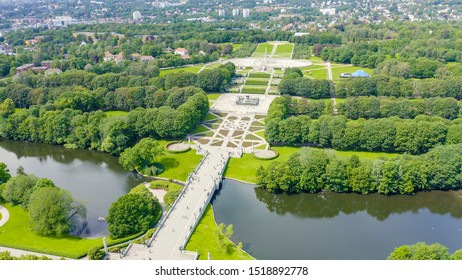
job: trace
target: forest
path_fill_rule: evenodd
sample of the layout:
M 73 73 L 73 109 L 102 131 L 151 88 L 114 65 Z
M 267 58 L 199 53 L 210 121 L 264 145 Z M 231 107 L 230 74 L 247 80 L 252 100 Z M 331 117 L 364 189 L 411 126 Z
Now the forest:
M 300 152 L 293 155 L 285 162 L 274 162 L 265 168 L 260 166 L 257 172 L 257 185 L 271 192 L 287 192 L 291 193 L 308 192 L 313 193 L 325 190 L 337 192 L 353 192 L 365 194 L 376 192 L 387 195 L 396 194 L 413 194 L 418 191 L 439 190 L 449 190 L 460 189 L 461 185 L 460 175 L 462 164 L 462 144 L 435 147 L 426 154 L 416 156 L 402 155 L 390 160 L 385 159 L 367 160 L 361 160 L 355 155 L 348 159 L 339 158 L 325 150 L 312 148 L 303 148 Z

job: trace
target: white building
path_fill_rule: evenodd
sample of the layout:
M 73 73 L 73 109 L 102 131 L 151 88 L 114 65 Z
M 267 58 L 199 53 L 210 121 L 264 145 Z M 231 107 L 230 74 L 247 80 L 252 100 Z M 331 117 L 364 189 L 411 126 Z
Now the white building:
M 225 10 L 223 9 L 218 9 L 217 13 L 218 11 L 218 16 L 223 17 L 225 16 Z
M 133 14 L 133 19 L 136 20 L 141 20 L 142 17 L 140 12 L 138 11 L 134 11 Z
M 243 17 L 245 18 L 249 17 L 250 13 L 250 10 L 248 9 L 243 9 Z
M 75 23 L 75 21 L 72 17 L 68 16 L 56 16 L 55 19 L 51 19 L 52 23 L 53 26 L 62 27 L 68 26 L 70 24 Z
M 233 9 L 232 11 L 232 15 L 233 17 L 238 16 L 240 11 L 238 10 L 240 9 Z
M 326 8 L 324 9 L 320 9 L 320 12 L 324 15 L 335 15 L 336 13 L 336 9 L 334 8 Z

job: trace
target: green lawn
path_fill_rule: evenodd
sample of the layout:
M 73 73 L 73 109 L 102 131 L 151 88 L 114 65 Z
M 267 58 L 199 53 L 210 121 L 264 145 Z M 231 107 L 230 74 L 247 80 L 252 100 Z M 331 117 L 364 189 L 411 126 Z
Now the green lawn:
M 261 79 L 251 78 L 253 79 L 250 78 L 246 80 L 245 85 L 267 85 L 269 81 L 269 79 L 259 78 Z
M 349 158 L 353 155 L 357 155 L 360 159 L 367 159 L 374 160 L 378 158 L 386 158 L 390 159 L 400 155 L 396 153 L 375 152 L 369 152 L 349 151 L 341 151 L 331 150 L 334 151 L 337 156 L 343 158 Z
M 202 65 L 193 65 L 195 66 L 177 67 L 178 68 L 164 69 L 160 70 L 160 75 L 161 77 L 164 76 L 169 73 L 176 73 L 182 71 L 184 71 L 194 73 L 198 73 L 198 71 L 204 66 Z
M 105 111 L 105 113 L 108 118 L 115 117 L 122 117 L 127 115 L 128 113 L 129 112 L 121 111 Z
M 213 213 L 213 208 L 209 205 L 204 213 L 185 248 L 186 250 L 195 252 L 196 250 L 199 254 L 199 260 L 208 260 L 208 253 L 210 253 L 212 260 L 250 260 L 255 259 L 230 241 L 221 233 L 215 221 Z M 224 241 L 220 242 L 219 238 L 220 234 Z M 224 249 L 229 246 L 228 250 Z
M 198 165 L 203 156 L 201 155 L 196 155 L 196 150 L 189 150 L 188 152 L 180 153 L 171 153 L 166 150 L 165 155 L 160 158 L 159 162 L 164 166 L 165 170 L 163 173 L 159 174 L 159 177 L 161 177 L 183 181 L 186 181 L 188 174 L 194 170 Z M 165 147 L 169 142 L 163 140 L 158 142 Z
M 315 56 L 311 56 L 309 60 L 311 62 L 314 64 L 318 64 L 323 62 L 323 60 L 319 57 Z
M 305 76 L 310 77 L 317 79 L 327 79 L 328 77 L 328 72 L 326 68 L 325 67 L 321 67 L 313 66 L 316 68 L 306 70 L 304 71 L 303 72 Z
M 242 44 L 240 43 L 235 43 L 231 44 L 233 45 L 233 51 L 240 50 L 238 49 L 242 48 Z
M 263 138 L 265 138 L 265 130 L 260 131 L 256 132 L 255 133 L 255 134 Z
M 213 101 L 218 99 L 221 95 L 221 93 L 210 93 L 208 94 L 207 95 L 207 96 L 209 100 L 209 101 Z
M 19 206 L 13 206 L 9 204 L 4 204 L 10 213 L 10 218 L 6 224 L 0 228 L 0 246 L 15 248 L 47 254 L 62 256 L 72 258 L 79 258 L 85 255 L 90 248 L 94 246 L 103 246 L 102 238 L 94 239 L 87 239 L 74 237 L 58 238 L 44 237 L 36 234 L 29 228 L 29 216 L 26 210 Z
M 205 119 L 205 121 L 213 120 L 219 118 L 215 115 L 210 113 L 208 113 Z
M 270 78 L 271 75 L 269 73 L 263 72 L 251 72 L 249 75 L 250 78 Z
M 264 94 L 266 90 L 266 87 L 258 86 L 244 86 L 241 93 L 254 94 Z
M 332 74 L 333 81 L 335 82 L 341 79 L 340 76 L 341 73 L 352 73 L 358 70 L 364 70 L 366 73 L 371 74 L 373 73 L 373 69 L 366 68 L 362 67 L 351 66 L 340 64 L 331 64 Z
M 290 43 L 285 43 L 287 44 L 283 44 L 277 45 L 277 47 L 275 53 L 273 57 L 278 58 L 290 58 L 292 54 L 294 45 Z
M 272 53 L 272 52 L 274 45 L 269 43 L 260 43 L 257 47 L 255 51 L 252 55 L 251 57 L 264 57 L 265 55 L 265 49 L 268 56 L 269 55 Z
M 200 125 L 190 134 L 196 134 L 209 131 L 210 130 L 206 127 L 202 125 Z
M 227 167 L 225 171 L 224 176 L 228 178 L 232 178 L 252 183 L 256 183 L 256 178 L 255 174 L 258 167 L 261 165 L 265 167 L 269 165 L 271 162 L 278 161 L 286 161 L 293 153 L 297 152 L 302 148 L 296 147 L 274 147 L 272 148 L 280 154 L 276 159 L 272 160 L 266 160 L 258 159 L 254 157 L 250 154 L 244 154 L 242 158 L 231 158 Z M 338 151 L 329 149 L 328 151 L 332 151 L 336 155 L 343 158 L 348 158 L 355 154 L 361 159 L 375 159 L 381 157 L 393 158 L 399 154 L 387 153 L 357 152 L 355 151 L 352 152 L 348 151 Z

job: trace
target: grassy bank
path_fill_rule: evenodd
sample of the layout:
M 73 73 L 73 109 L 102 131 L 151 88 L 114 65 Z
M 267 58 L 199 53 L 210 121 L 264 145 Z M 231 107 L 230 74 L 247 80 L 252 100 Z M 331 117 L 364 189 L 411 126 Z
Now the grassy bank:
M 279 156 L 273 160 L 266 160 L 258 159 L 249 154 L 245 154 L 240 158 L 231 158 L 224 174 L 224 177 L 236 179 L 252 183 L 256 183 L 256 176 L 255 176 L 257 168 L 261 165 L 265 167 L 275 161 L 287 161 L 291 155 L 301 150 L 301 147 L 273 147 L 273 149 L 279 153 Z M 397 156 L 400 154 L 390 153 L 360 152 L 354 151 L 338 151 L 331 149 L 326 149 L 326 151 L 334 153 L 337 157 L 349 158 L 353 155 L 357 155 L 361 159 L 367 159 L 372 160 L 383 157 L 388 158 L 392 158 Z
M 4 207 L 6 207 L 10 213 L 10 218 L 6 224 L 0 228 L 0 246 L 8 247 L 35 252 L 60 256 L 77 259 L 85 256 L 90 248 L 96 246 L 102 247 L 103 243 L 102 238 L 91 239 L 72 237 L 57 238 L 40 236 L 33 232 L 29 227 L 30 221 L 29 215 L 26 210 L 19 206 L 13 206 L 9 204 L 5 204 Z M 108 244 L 111 245 L 123 242 L 128 238 L 116 240 L 107 238 Z
M 212 260 L 250 260 L 254 258 L 238 247 L 224 236 L 219 229 L 215 221 L 213 213 L 213 208 L 209 205 L 206 210 L 185 248 L 186 250 L 195 252 L 197 250 L 200 260 L 207 260 L 209 252 Z
M 159 162 L 164 166 L 165 170 L 163 173 L 159 174 L 159 177 L 161 177 L 183 181 L 186 181 L 188 174 L 194 170 L 198 165 L 203 156 L 201 155 L 196 155 L 196 150 L 189 150 L 188 152 L 180 153 L 171 153 L 166 150 L 164 156 L 160 157 Z M 169 142 L 163 140 L 158 142 L 165 147 Z

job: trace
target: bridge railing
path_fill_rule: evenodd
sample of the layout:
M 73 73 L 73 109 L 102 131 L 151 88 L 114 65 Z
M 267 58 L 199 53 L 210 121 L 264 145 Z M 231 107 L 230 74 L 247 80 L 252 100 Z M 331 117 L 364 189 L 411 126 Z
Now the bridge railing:
M 186 183 L 182 190 L 180 192 L 177 198 L 174 202 L 170 207 L 166 214 L 160 221 L 157 225 L 157 229 L 147 243 L 148 246 L 151 246 L 152 243 L 160 230 L 171 213 L 174 209 L 180 199 L 181 199 L 190 183 L 191 178 L 197 171 L 200 168 L 207 158 L 209 154 L 210 153 L 206 152 L 205 155 L 200 162 L 196 169 L 189 175 Z
M 199 223 L 200 219 L 201 218 L 213 196 L 214 192 L 218 189 L 222 179 L 222 174 L 223 174 L 230 157 L 229 158 L 229 154 L 226 158 L 221 170 L 218 173 L 218 175 L 217 180 L 212 180 L 212 181 L 209 185 L 208 184 L 206 189 L 208 190 L 202 204 L 199 209 L 199 215 L 197 215 L 193 225 L 191 225 L 189 230 L 185 237 L 185 239 L 180 247 L 180 251 L 185 253 L 184 249 L 198 223 Z

